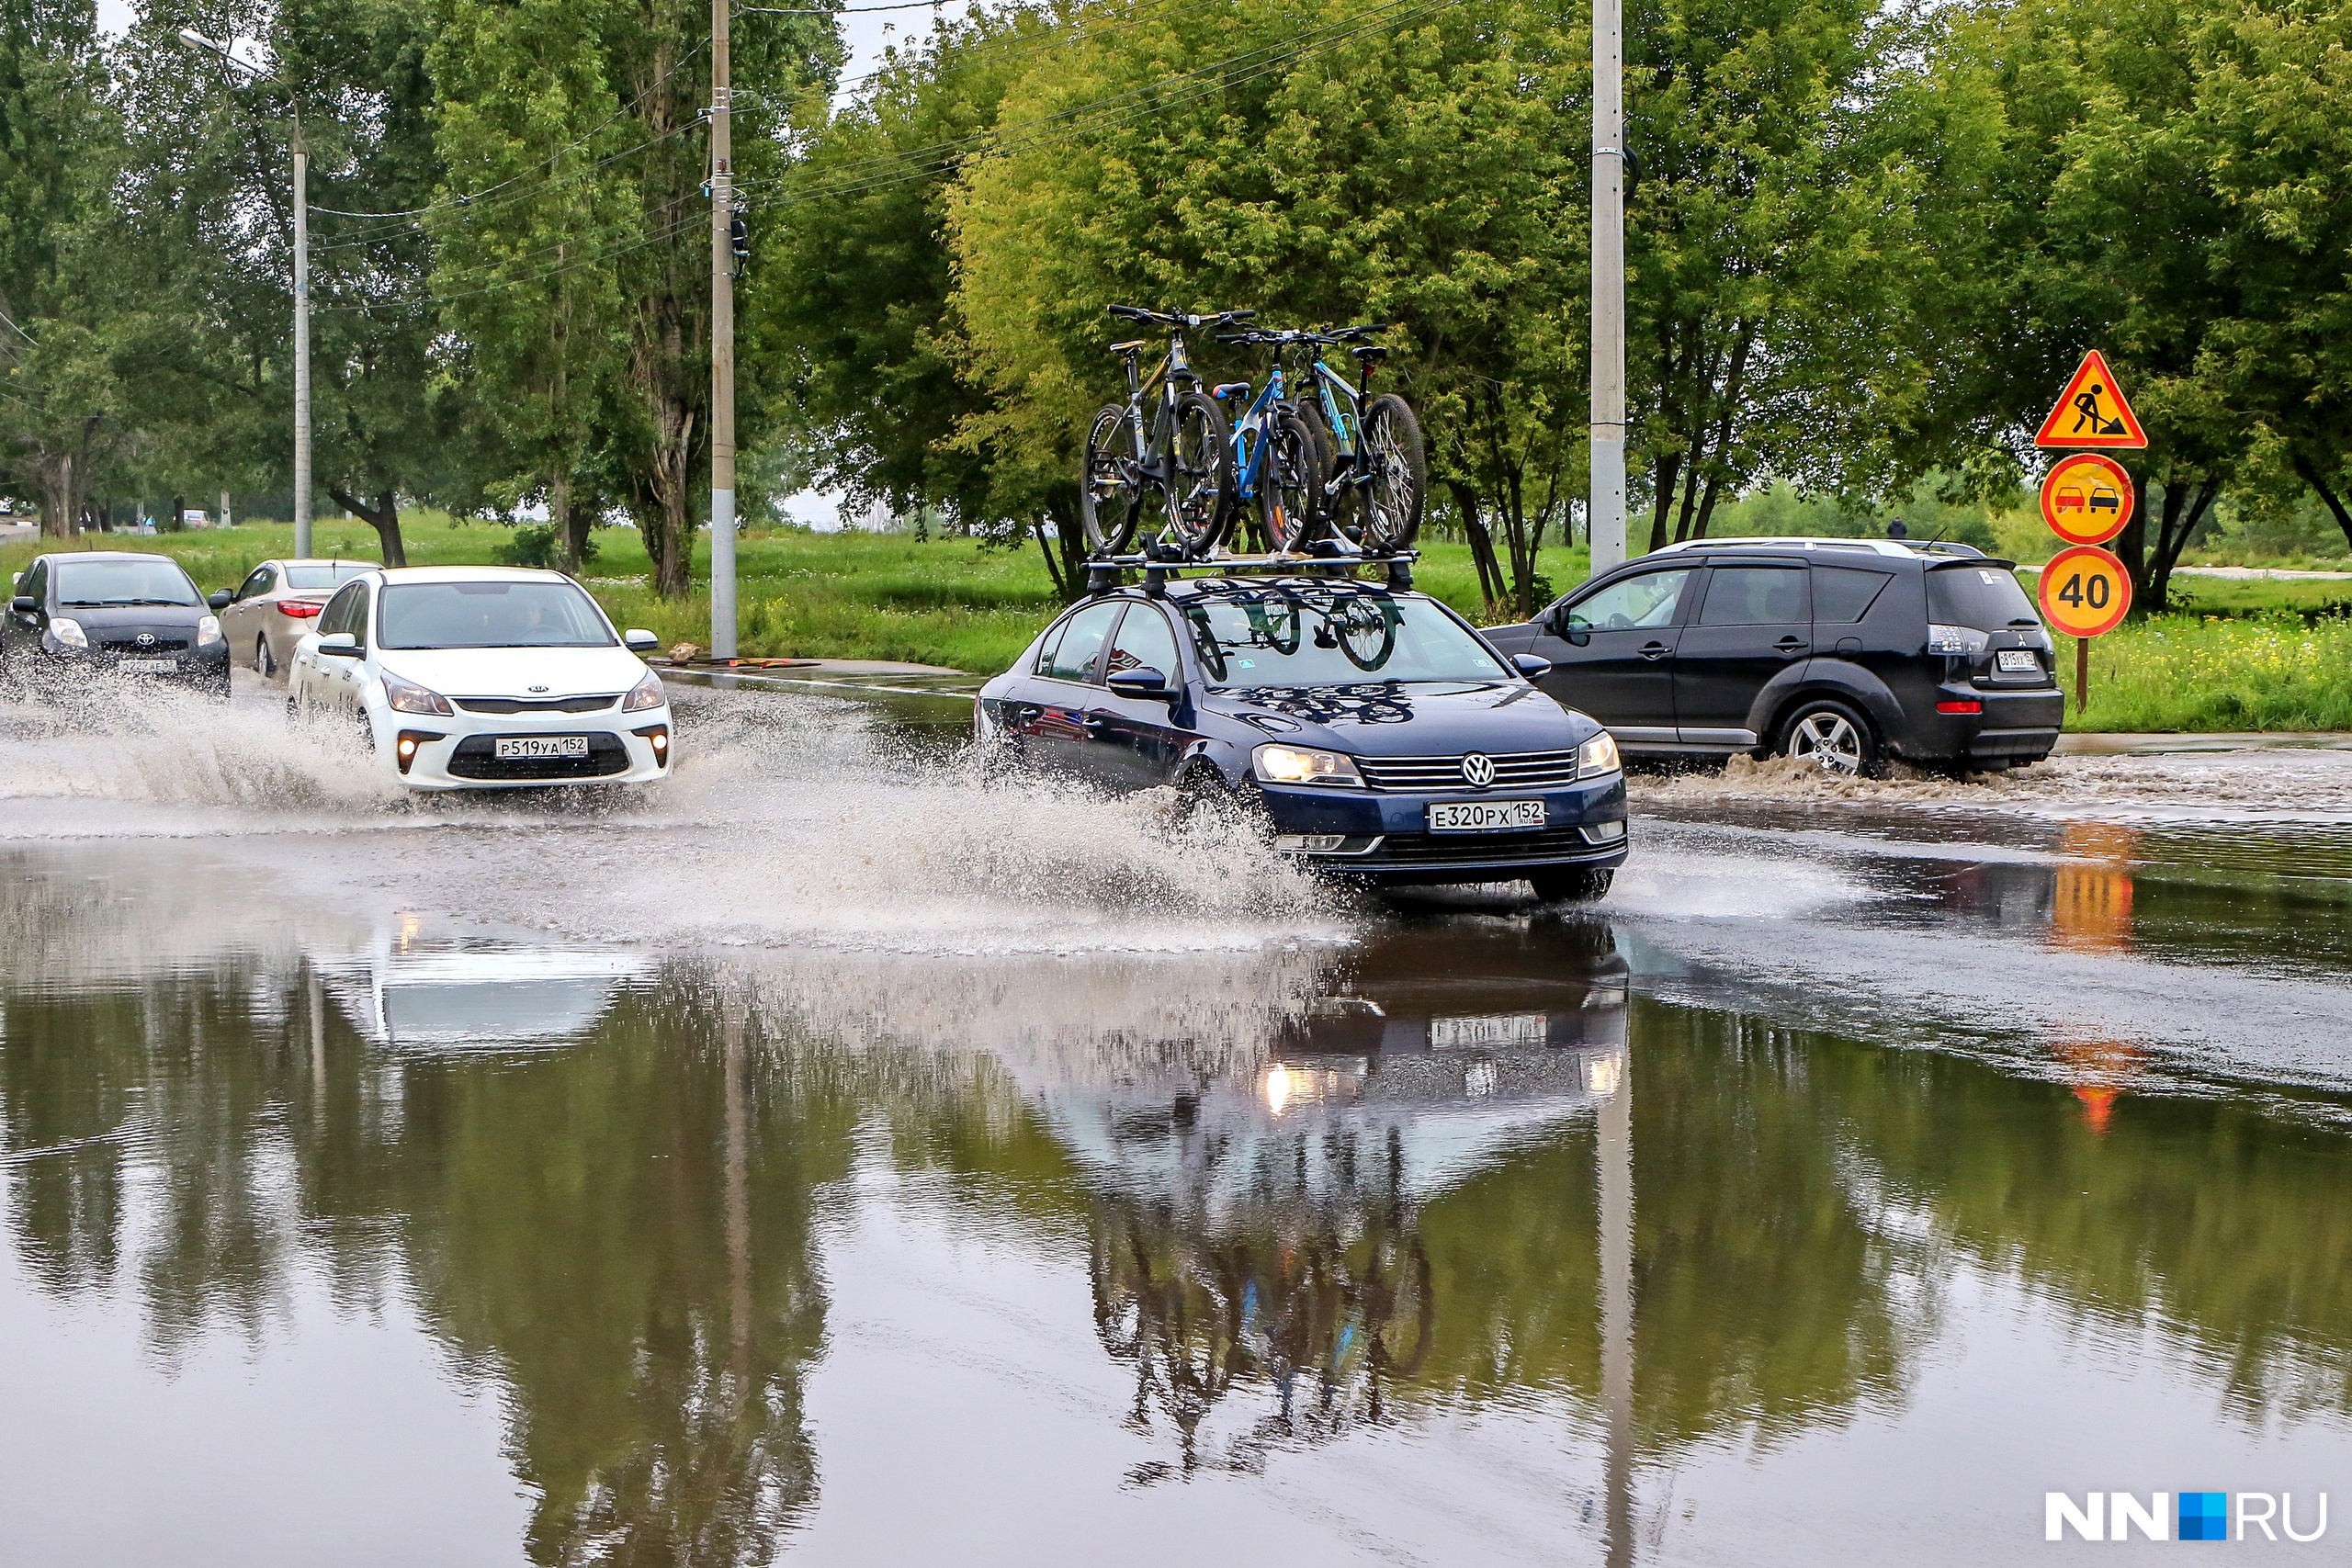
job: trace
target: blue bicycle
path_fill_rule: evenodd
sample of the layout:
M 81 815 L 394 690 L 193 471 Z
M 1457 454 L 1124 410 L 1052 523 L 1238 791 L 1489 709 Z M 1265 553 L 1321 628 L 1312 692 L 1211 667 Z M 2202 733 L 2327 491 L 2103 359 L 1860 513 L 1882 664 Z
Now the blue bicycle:
M 1301 553 L 1316 536 L 1323 516 L 1321 477 L 1331 466 L 1313 427 L 1301 415 L 1286 387 L 1284 359 L 1293 347 L 1312 341 L 1312 334 L 1293 331 L 1250 331 L 1217 334 L 1219 343 L 1272 346 L 1273 353 L 1267 382 L 1234 422 L 1231 439 L 1235 477 L 1225 535 L 1245 504 L 1253 507 L 1251 527 L 1262 547 L 1283 553 Z M 1250 383 L 1235 381 L 1212 388 L 1213 398 L 1250 397 Z

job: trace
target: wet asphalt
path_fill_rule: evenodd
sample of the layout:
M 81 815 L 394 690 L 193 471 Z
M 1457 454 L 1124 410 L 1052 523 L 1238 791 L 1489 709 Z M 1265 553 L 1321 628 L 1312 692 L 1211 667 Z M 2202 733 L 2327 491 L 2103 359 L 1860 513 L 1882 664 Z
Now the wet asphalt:
M 2043 1541 L 2048 1492 L 2284 1494 L 2298 1530 L 2352 1470 L 2352 753 L 2234 751 L 2074 757 L 2004 779 L 1846 784 L 1765 771 L 1636 778 L 1634 856 L 1601 904 L 1545 909 L 1517 890 L 1434 890 L 1383 901 L 1317 887 L 1249 842 L 1133 800 L 996 776 L 958 755 L 954 691 L 909 682 L 886 698 L 782 685 L 684 695 L 681 778 L 642 799 L 413 803 L 258 701 L 0 721 L 0 1561 L 29 1564 L 988 1562 L 1926 1563 L 2154 1557 L 2157 1545 Z

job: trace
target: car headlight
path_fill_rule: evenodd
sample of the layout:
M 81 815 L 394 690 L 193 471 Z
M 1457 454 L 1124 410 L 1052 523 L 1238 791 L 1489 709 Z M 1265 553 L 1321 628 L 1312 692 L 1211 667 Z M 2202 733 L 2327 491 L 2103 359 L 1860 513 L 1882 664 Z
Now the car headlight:
M 1348 756 L 1329 751 L 1300 749 L 1276 744 L 1263 744 L 1255 748 L 1252 754 L 1253 772 L 1262 783 L 1361 785 L 1364 783 L 1353 761 Z
M 197 644 L 201 647 L 220 643 L 224 640 L 220 621 L 216 616 L 209 615 L 200 618 L 197 626 Z
M 1604 729 L 1579 747 L 1577 771 L 1578 778 L 1595 776 L 1618 771 L 1622 765 L 1619 749 L 1611 734 Z
M 454 710 L 447 698 L 426 688 L 404 681 L 387 672 L 382 677 L 387 704 L 392 710 L 404 713 L 451 716 Z
M 1975 628 L 1931 624 L 1928 627 L 1927 649 L 1929 653 L 1949 655 L 1972 656 L 1984 651 L 1990 642 L 1987 634 Z
M 62 648 L 85 650 L 91 646 L 84 627 L 76 621 L 64 617 L 52 617 L 49 623 L 49 631 L 56 642 Z
M 666 702 L 666 694 L 658 676 L 649 671 L 645 676 L 626 696 L 621 705 L 622 711 L 632 712 L 661 708 Z

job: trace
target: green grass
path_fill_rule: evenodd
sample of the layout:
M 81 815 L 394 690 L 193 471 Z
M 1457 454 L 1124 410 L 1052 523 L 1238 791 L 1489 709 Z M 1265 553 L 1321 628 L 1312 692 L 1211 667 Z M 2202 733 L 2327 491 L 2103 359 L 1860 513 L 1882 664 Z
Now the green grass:
M 2331 618 L 2312 622 L 2294 613 L 2229 617 L 2169 615 L 2126 626 L 2094 641 L 2091 651 L 2090 704 L 2086 712 L 2075 714 L 2072 701 L 2074 649 L 2071 639 L 2059 638 L 2060 671 L 2070 696 L 2066 727 L 2069 730 L 2148 732 L 2352 730 L 2352 619 Z
M 739 546 L 739 649 L 748 656 L 899 660 L 989 673 L 1007 666 L 1058 607 L 1036 548 L 991 549 L 960 537 L 918 543 L 909 536 L 852 532 L 825 535 L 780 530 L 747 533 Z M 698 548 L 694 572 L 696 592 L 683 600 L 662 600 L 646 586 L 650 564 L 633 530 L 603 529 L 583 580 L 618 625 L 652 629 L 664 643 L 708 643 L 707 541 Z M 141 536 L 87 535 L 68 547 L 153 549 L 178 558 L 204 591 L 235 587 L 258 561 L 292 554 L 291 525 L 258 523 L 226 530 Z M 403 520 L 403 536 L 412 564 L 489 564 L 514 536 L 507 527 L 417 512 Z M 1466 545 L 1430 545 L 1419 571 L 1419 582 L 1475 619 L 1482 618 L 1475 569 Z M 315 553 L 371 560 L 379 554 L 373 531 L 356 522 L 320 519 L 313 526 Z M 1558 588 L 1566 588 L 1585 576 L 1585 552 L 1546 550 L 1541 570 Z M 45 540 L 0 547 L 0 568 L 13 574 L 51 546 Z
M 775 533 L 748 534 L 740 547 L 740 645 L 746 655 L 900 660 L 989 673 L 1007 665 L 1057 607 L 1035 548 L 1001 551 L 953 537 L 922 544 L 904 535 Z M 2130 624 L 2094 644 L 2091 708 L 2066 720 L 2070 730 L 2352 729 L 2352 583 L 2176 579 L 2182 611 Z M 600 529 L 586 582 L 619 625 L 651 628 L 668 643 L 709 640 L 707 591 L 675 602 L 658 599 L 646 585 L 648 563 L 633 531 Z M 133 538 L 94 535 L 76 542 L 85 547 L 155 548 L 179 558 L 204 590 L 235 586 L 258 560 L 291 554 L 290 525 L 250 523 L 233 529 Z M 489 564 L 514 536 L 506 527 L 420 513 L 404 525 L 411 560 L 418 564 Z M 1468 547 L 1440 542 L 1427 547 L 1416 582 L 1476 620 L 1484 618 Z M 322 520 L 315 528 L 318 553 L 373 559 L 375 535 L 358 523 Z M 1546 550 L 1541 570 L 1561 591 L 1585 577 L 1583 550 Z M 46 545 L 27 542 L 0 548 L 0 566 L 13 574 Z M 2060 638 L 2060 666 L 2071 694 L 2073 646 Z M 696 559 L 695 582 L 707 583 L 707 547 Z

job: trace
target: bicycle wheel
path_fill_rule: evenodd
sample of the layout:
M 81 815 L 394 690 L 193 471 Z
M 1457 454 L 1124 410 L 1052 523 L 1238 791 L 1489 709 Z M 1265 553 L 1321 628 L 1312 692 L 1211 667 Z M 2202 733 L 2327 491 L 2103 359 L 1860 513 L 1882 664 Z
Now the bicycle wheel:
M 1085 446 L 1080 479 L 1081 519 L 1091 554 L 1115 554 L 1125 550 L 1133 539 L 1141 511 L 1143 482 L 1134 476 L 1135 428 L 1130 410 L 1122 405 L 1107 405 L 1094 414 Z
M 1295 553 L 1304 549 L 1317 533 L 1320 516 L 1320 450 L 1311 430 L 1299 416 L 1286 412 L 1276 414 L 1266 434 L 1267 448 L 1257 486 L 1258 507 L 1269 547 L 1281 552 Z
M 1177 397 L 1171 437 L 1167 497 L 1170 529 L 1180 545 L 1193 557 L 1205 556 L 1216 547 L 1231 519 L 1228 500 L 1234 488 L 1231 447 L 1222 412 L 1206 395 L 1189 390 Z
M 1318 479 L 1317 500 L 1317 518 L 1321 533 L 1355 541 L 1362 536 L 1357 521 L 1356 487 L 1345 481 L 1352 471 L 1350 459 L 1340 451 L 1338 440 L 1320 407 L 1310 402 L 1303 406 L 1300 416 L 1307 425 L 1316 445 Z
M 1372 400 L 1364 412 L 1363 434 L 1363 460 L 1369 471 L 1362 511 L 1366 546 L 1383 549 L 1403 549 L 1412 545 L 1423 519 L 1427 489 L 1425 442 L 1419 422 L 1408 403 L 1394 394 L 1383 394 Z

